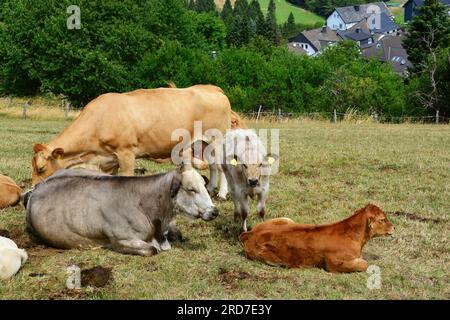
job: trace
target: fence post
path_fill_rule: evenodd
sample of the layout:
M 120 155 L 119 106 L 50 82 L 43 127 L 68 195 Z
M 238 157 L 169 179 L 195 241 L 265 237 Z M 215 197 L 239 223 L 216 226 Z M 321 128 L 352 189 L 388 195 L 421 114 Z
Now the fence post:
M 29 101 L 26 101 L 23 106 L 22 118 L 25 119 L 27 118 L 27 108 L 28 108 L 30 104 Z
M 278 121 L 281 122 L 281 108 L 279 108 L 278 111 Z
M 377 112 L 375 112 L 373 116 L 375 124 L 376 123 L 380 122 L 379 121 Z
M 436 110 L 436 124 L 439 124 L 439 110 Z
M 335 108 L 333 114 L 333 119 L 334 123 L 337 123 L 337 113 Z
M 257 124 L 258 122 L 262 108 L 262 105 L 260 105 L 259 108 L 257 115 L 256 122 Z
M 9 99 L 8 106 L 9 108 L 12 107 L 13 103 L 13 97 L 10 96 Z
M 64 111 L 64 116 L 66 120 L 68 117 L 68 115 L 71 105 L 69 101 L 68 100 L 65 104 Z

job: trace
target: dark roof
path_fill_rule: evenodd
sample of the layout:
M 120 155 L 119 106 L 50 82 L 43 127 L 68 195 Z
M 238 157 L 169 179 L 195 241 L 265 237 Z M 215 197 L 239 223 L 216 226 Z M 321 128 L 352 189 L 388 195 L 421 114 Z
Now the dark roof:
M 379 29 L 375 28 L 371 28 L 371 32 L 372 31 L 376 33 L 383 33 L 395 30 L 398 30 L 400 27 L 392 20 L 390 16 L 385 13 L 381 13 L 380 18 L 380 27 Z
M 404 7 L 411 2 L 413 2 L 415 6 L 423 6 L 424 0 L 409 0 L 402 6 Z M 450 0 L 441 0 L 442 3 L 448 5 L 450 5 Z
M 384 2 L 375 2 L 373 3 L 363 4 L 351 6 L 344 7 L 340 7 L 334 8 L 339 14 L 345 23 L 349 23 L 358 22 L 365 18 L 369 17 L 373 13 L 366 10 L 372 5 L 377 5 L 380 9 L 380 13 L 385 13 L 390 16 L 390 12 L 389 10 Z
M 359 41 L 371 38 L 371 37 L 370 33 L 365 32 L 361 30 L 362 31 L 356 31 L 346 32 L 338 31 L 338 34 L 343 38 L 352 40 L 357 41 Z
M 402 36 L 384 36 L 376 43 L 367 48 L 363 48 L 362 52 L 365 57 L 376 58 L 383 62 L 387 62 L 391 63 L 395 71 L 401 75 L 405 75 L 408 67 L 412 65 L 408 60 L 408 56 L 406 51 L 402 45 Z
M 305 30 L 295 37 L 289 39 L 289 42 L 306 42 L 310 44 L 318 51 L 327 46 L 331 42 L 333 43 L 341 40 L 336 33 L 336 32 L 325 26 L 320 28 L 309 30 Z

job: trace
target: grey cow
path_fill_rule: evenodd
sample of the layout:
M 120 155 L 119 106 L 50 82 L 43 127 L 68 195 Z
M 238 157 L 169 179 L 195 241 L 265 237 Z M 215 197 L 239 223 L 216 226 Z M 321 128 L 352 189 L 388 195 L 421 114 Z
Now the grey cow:
M 277 155 L 268 155 L 265 148 L 254 131 L 249 129 L 236 129 L 227 132 L 223 146 L 223 158 L 222 169 L 230 186 L 231 196 L 234 203 L 234 217 L 235 221 L 241 218 L 243 231 L 247 231 L 247 219 L 250 209 L 249 202 L 249 198 L 257 197 L 257 212 L 261 220 L 264 220 L 266 210 L 265 206 L 269 190 L 269 183 L 271 171 L 271 161 L 276 161 Z
M 100 175 L 84 170 L 62 170 L 36 186 L 27 203 L 27 226 L 29 231 L 49 245 L 60 248 L 107 247 L 122 253 L 150 256 L 161 250 L 169 250 L 170 246 L 165 237 L 170 227 L 170 223 L 177 213 L 193 218 L 199 218 L 208 221 L 217 217 L 218 211 L 212 202 L 200 174 L 189 165 L 185 165 L 181 168 L 167 173 L 144 177 L 129 177 Z

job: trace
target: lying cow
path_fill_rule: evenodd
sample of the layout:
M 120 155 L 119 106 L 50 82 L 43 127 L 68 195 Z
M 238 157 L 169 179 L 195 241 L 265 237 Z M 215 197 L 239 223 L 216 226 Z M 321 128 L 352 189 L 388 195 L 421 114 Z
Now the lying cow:
M 393 234 L 394 226 L 388 219 L 385 213 L 376 206 L 370 204 L 357 211 L 350 217 L 340 222 L 328 225 L 312 225 L 298 224 L 289 219 L 284 218 L 270 220 L 257 225 L 249 232 L 242 233 L 239 238 L 243 244 L 246 255 L 249 259 L 262 261 L 271 265 L 278 265 L 292 268 L 301 267 L 321 267 L 330 272 L 345 272 L 366 271 L 368 264 L 360 255 L 364 246 L 371 238 Z
M 21 194 L 22 190 L 13 180 L 6 176 L 0 175 L 0 209 L 2 209 L 11 206 L 17 205 L 20 201 Z
M 234 217 L 236 222 L 240 218 L 242 221 L 242 227 L 243 231 L 247 231 L 247 218 L 250 210 L 249 203 L 249 198 L 257 197 L 257 212 L 261 220 L 264 220 L 266 210 L 265 205 L 269 190 L 269 179 L 271 172 L 271 164 L 275 160 L 274 156 L 269 156 L 266 151 L 260 140 L 254 131 L 249 129 L 238 129 L 227 132 L 223 146 L 223 163 L 221 168 L 225 174 L 231 192 L 231 196 L 234 203 Z
M 26 251 L 18 248 L 16 244 L 11 240 L 7 238 L 0 236 L 0 280 L 5 280 L 10 278 L 16 274 L 27 260 L 28 258 Z
M 27 225 L 30 232 L 49 245 L 60 248 L 99 247 L 97 246 L 109 247 L 118 252 L 150 256 L 161 250 L 170 250 L 170 245 L 166 238 L 172 219 L 180 213 L 192 218 L 201 218 L 206 221 L 216 218 L 219 212 L 213 204 L 200 174 L 188 164 L 181 168 L 170 172 L 146 177 L 93 176 L 84 170 L 62 170 L 35 187 L 27 203 Z
M 170 158 L 173 147 L 180 141 L 171 141 L 173 130 L 184 128 L 189 131 L 192 139 L 195 121 L 202 121 L 202 133 L 209 129 L 216 129 L 223 133 L 231 127 L 231 107 L 228 99 L 220 88 L 212 85 L 198 85 L 184 89 L 172 88 L 144 89 L 126 93 L 108 93 L 100 96 L 88 104 L 74 122 L 55 138 L 46 144 L 36 144 L 34 147 L 32 183 L 34 185 L 63 168 L 85 168 L 97 170 L 107 173 L 117 173 L 120 168 L 120 175 L 130 176 L 134 175 L 135 159 L 140 158 L 163 159 Z M 207 136 L 202 136 L 206 143 L 210 143 Z

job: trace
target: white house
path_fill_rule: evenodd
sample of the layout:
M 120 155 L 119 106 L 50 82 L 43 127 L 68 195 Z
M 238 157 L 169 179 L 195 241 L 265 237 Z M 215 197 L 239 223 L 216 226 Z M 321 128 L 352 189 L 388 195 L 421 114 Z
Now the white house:
M 374 14 L 385 14 L 391 17 L 391 13 L 384 2 L 375 2 L 373 3 L 363 4 L 351 6 L 335 8 L 331 15 L 327 19 L 327 25 L 330 29 L 335 30 L 346 30 L 352 27 L 357 23 L 364 19 L 368 18 Z
M 328 46 L 342 40 L 333 30 L 325 26 L 320 28 L 310 30 L 306 30 L 300 33 L 296 36 L 289 39 L 289 46 L 291 50 L 296 48 L 301 49 L 306 52 L 307 56 L 312 56 L 316 54 Z

